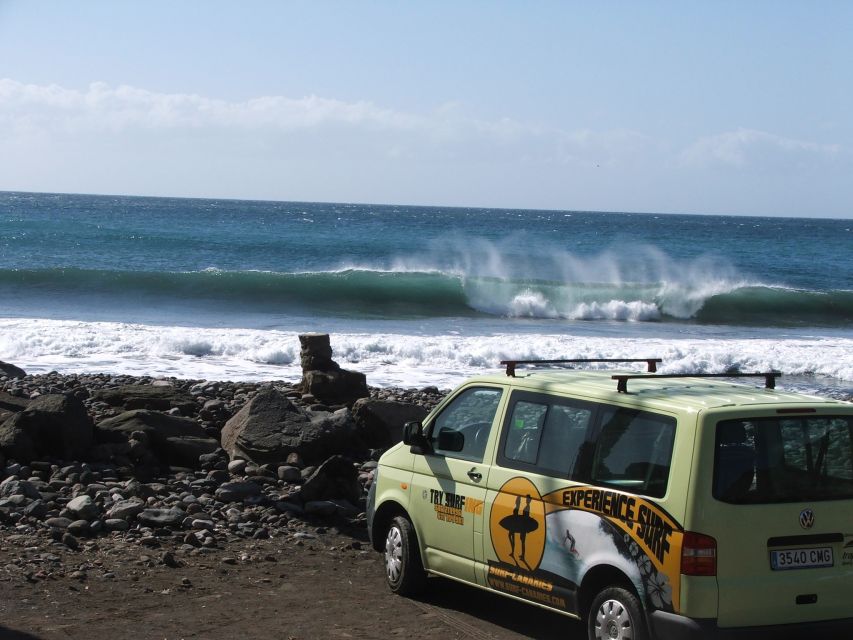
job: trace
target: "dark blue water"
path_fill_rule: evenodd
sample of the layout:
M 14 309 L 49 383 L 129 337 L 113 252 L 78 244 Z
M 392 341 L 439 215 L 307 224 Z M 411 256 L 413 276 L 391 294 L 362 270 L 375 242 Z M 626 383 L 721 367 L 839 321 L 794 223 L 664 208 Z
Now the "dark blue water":
M 59 301 L 70 311 L 113 303 L 117 309 L 139 298 L 171 309 L 216 310 L 224 304 L 238 304 L 248 314 L 300 312 L 347 317 L 477 316 L 688 322 L 737 325 L 810 326 L 845 326 L 853 323 L 853 222 L 836 220 L 477 209 L 4 193 L 0 195 L 0 294 L 8 301 L 5 313 L 26 314 Z
M 504 358 L 587 358 L 664 357 L 664 373 L 775 369 L 815 390 L 853 377 L 853 221 L 807 219 L 513 210 L 0 193 L 0 358 L 31 370 L 102 371 L 235 379 L 299 377 L 297 332 L 319 330 L 332 332 L 336 357 L 369 374 L 372 384 L 450 384 L 472 373 L 494 370 Z

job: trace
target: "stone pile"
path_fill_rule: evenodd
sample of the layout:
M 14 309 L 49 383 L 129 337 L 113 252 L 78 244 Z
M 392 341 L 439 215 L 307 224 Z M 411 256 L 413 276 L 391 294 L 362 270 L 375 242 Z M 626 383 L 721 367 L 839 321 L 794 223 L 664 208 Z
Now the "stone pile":
M 310 401 L 316 400 L 322 403 L 335 405 L 340 404 L 350 406 L 358 399 L 369 397 L 365 374 L 342 369 L 332 358 L 332 351 L 329 334 L 310 333 L 299 335 L 301 349 L 300 353 L 303 376 L 300 386 L 305 395 L 305 400 Z
M 33 537 L 74 549 L 93 540 L 157 547 L 168 541 L 190 551 L 220 550 L 232 540 L 292 536 L 304 531 L 305 523 L 318 519 L 358 526 L 364 522 L 364 501 L 380 452 L 398 440 L 404 421 L 421 419 L 444 395 L 437 389 L 368 389 L 361 374 L 334 369 L 327 338 L 303 335 L 303 364 L 309 367 L 301 382 L 238 383 L 103 375 L 28 375 L 7 364 L 0 374 L 0 532 Z M 342 383 L 337 392 L 327 394 L 325 385 L 332 377 Z M 335 374 L 324 383 L 314 384 L 313 372 Z

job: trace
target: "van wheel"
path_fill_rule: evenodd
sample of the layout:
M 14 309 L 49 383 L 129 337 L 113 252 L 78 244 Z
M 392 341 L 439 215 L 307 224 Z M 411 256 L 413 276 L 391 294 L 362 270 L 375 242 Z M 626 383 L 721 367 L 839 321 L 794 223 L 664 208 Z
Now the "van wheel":
M 632 592 L 620 587 L 609 587 L 599 592 L 592 602 L 588 615 L 587 623 L 589 640 L 649 640 L 641 605 L 638 599 Z
M 386 578 L 391 591 L 399 595 L 406 596 L 415 595 L 423 590 L 426 584 L 426 574 L 423 568 L 416 536 L 411 522 L 403 516 L 398 516 L 392 519 L 386 538 L 385 549 L 385 558 Z

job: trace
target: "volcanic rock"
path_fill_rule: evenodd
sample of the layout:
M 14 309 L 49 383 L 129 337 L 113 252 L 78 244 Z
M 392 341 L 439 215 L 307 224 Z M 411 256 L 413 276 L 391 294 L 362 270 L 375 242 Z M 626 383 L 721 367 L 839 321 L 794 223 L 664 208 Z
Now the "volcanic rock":
M 0 483 L 0 498 L 7 498 L 16 495 L 22 495 L 30 499 L 36 500 L 41 498 L 41 495 L 33 483 L 24 480 L 20 480 L 14 477 L 10 477 Z
M 179 509 L 173 507 L 169 509 L 154 508 L 143 510 L 137 517 L 140 523 L 150 526 L 164 527 L 179 526 L 186 516 L 184 512 Z
M 428 413 L 427 409 L 419 405 L 393 401 L 373 400 L 366 397 L 355 402 L 352 411 L 356 426 L 358 436 L 366 448 L 385 449 L 401 441 L 403 426 L 409 421 L 421 421 Z
M 10 378 L 23 378 L 27 375 L 24 370 L 16 366 L 6 362 L 0 361 L 0 374 L 1 374 Z
M 222 431 L 222 446 L 232 459 L 246 459 L 259 464 L 284 462 L 292 452 L 299 453 L 300 457 L 309 462 L 318 462 L 333 454 L 349 451 L 353 442 L 354 424 L 348 411 L 344 409 L 331 414 L 324 412 L 315 413 L 302 409 L 296 405 L 283 393 L 273 388 L 260 392 L 233 417 L 228 421 Z
M 196 402 L 192 395 L 179 390 L 172 386 L 154 385 L 137 385 L 126 385 L 113 389 L 106 389 L 97 391 L 92 395 L 93 400 L 103 402 L 115 407 L 121 407 L 127 410 L 142 409 L 164 411 L 176 408 L 184 416 L 192 415 L 197 408 Z
M 342 498 L 352 503 L 358 503 L 362 494 L 362 490 L 358 480 L 358 473 L 351 460 L 340 455 L 336 455 L 329 458 L 307 479 L 300 489 L 299 494 L 304 503 L 328 500 L 336 498 Z
M 220 445 L 216 440 L 208 436 L 203 427 L 191 419 L 174 416 L 155 411 L 141 409 L 125 412 L 113 418 L 109 418 L 96 424 L 96 438 L 103 443 L 120 443 L 129 441 L 134 432 L 141 432 L 145 434 L 155 455 L 163 462 L 169 465 L 184 465 L 193 467 L 197 465 L 200 455 L 213 453 Z
M 332 371 L 307 371 L 303 373 L 302 387 L 305 391 L 321 402 L 332 405 L 337 404 L 352 405 L 357 399 L 369 397 L 369 391 L 367 387 L 365 373 L 340 369 Z
M 53 457 L 64 459 L 81 459 L 85 457 L 93 441 L 93 429 L 92 422 L 81 400 L 72 395 L 48 394 L 42 395 L 31 401 L 27 407 L 6 420 L 0 427 L 0 447 L 7 456 L 22 462 Z
M 87 520 L 91 520 L 97 517 L 99 513 L 99 508 L 88 494 L 76 497 L 67 503 L 66 508 L 73 513 L 80 519 Z
M 344 370 L 332 359 L 332 351 L 329 334 L 309 333 L 299 335 L 301 348 L 300 353 L 303 376 L 301 387 L 306 399 L 312 398 L 326 404 L 341 404 L 352 405 L 357 399 L 369 396 L 365 375 L 359 372 Z

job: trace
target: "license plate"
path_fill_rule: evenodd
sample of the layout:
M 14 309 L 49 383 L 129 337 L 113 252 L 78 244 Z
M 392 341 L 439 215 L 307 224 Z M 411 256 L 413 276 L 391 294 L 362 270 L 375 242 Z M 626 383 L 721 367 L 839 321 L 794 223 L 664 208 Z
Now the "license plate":
M 817 547 L 815 548 L 807 548 L 776 550 L 770 552 L 771 569 L 776 570 L 802 569 L 833 566 L 833 549 L 830 547 Z

